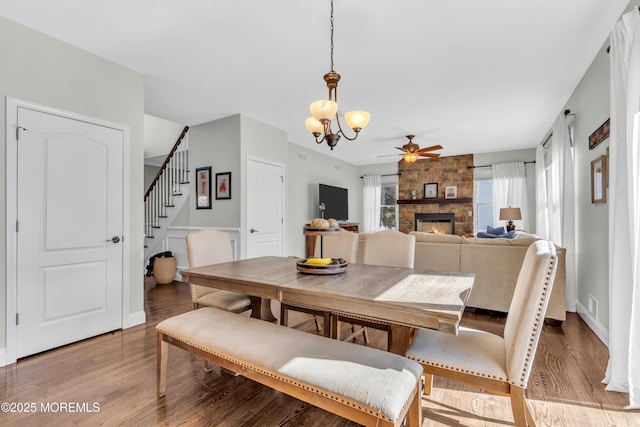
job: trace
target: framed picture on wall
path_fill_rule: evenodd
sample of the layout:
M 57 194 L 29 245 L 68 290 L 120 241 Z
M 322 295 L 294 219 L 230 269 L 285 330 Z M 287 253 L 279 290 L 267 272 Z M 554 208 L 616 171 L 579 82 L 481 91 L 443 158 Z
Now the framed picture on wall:
M 457 186 L 446 186 L 445 189 L 445 199 L 456 199 L 457 197 Z
M 225 199 L 231 199 L 231 172 L 227 172 L 223 173 L 216 173 L 216 200 Z
M 606 156 L 603 155 L 599 156 L 591 162 L 591 193 L 592 203 L 597 204 L 606 202 L 606 163 Z
M 436 199 L 438 196 L 438 184 L 436 183 L 426 183 L 428 184 L 424 184 L 424 198 L 427 199 Z
M 196 192 L 197 196 L 196 201 L 196 209 L 211 209 L 211 166 L 196 168 Z

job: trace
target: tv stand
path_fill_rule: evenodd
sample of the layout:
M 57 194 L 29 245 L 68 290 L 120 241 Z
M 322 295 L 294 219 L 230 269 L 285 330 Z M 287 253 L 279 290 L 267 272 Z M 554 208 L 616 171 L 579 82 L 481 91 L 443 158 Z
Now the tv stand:
M 316 240 L 316 236 L 305 236 L 306 244 L 306 257 L 313 257 L 314 255 Z M 344 230 L 359 233 L 359 223 L 341 222 L 339 224 L 340 228 L 345 229 Z

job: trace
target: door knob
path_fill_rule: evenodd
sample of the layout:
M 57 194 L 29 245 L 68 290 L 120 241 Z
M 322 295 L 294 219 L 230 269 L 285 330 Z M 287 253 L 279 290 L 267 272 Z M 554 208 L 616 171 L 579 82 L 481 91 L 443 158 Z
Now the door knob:
M 117 236 L 115 236 L 110 239 L 105 241 L 107 242 L 118 243 L 120 240 L 121 239 Z
M 259 232 L 259 230 L 252 228 L 250 229 L 250 233 L 253 233 L 251 234 L 258 232 Z

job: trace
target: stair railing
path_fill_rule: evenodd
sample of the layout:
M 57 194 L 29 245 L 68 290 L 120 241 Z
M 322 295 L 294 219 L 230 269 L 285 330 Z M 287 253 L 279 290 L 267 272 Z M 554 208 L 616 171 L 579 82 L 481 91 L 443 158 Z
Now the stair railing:
M 155 177 L 151 183 L 144 196 L 145 212 L 145 238 L 154 238 L 153 230 L 159 228 L 160 218 L 167 218 L 167 208 L 174 206 L 174 196 L 181 194 L 181 186 L 189 183 L 188 154 L 188 139 L 184 138 L 189 128 L 185 126 L 170 152 L 167 156 Z

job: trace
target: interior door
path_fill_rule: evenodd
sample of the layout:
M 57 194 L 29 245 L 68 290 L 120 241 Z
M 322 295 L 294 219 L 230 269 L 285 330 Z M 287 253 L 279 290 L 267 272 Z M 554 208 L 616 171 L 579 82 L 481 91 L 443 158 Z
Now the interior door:
M 21 106 L 18 110 L 17 215 L 18 222 L 17 243 L 17 306 L 16 355 L 21 357 L 90 337 L 122 327 L 123 235 L 123 131 Z
M 257 257 L 270 255 L 275 256 L 283 256 L 284 226 L 284 166 L 262 160 L 250 158 L 247 163 L 247 224 L 248 228 L 247 241 L 247 258 Z

